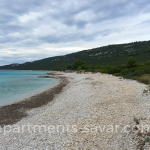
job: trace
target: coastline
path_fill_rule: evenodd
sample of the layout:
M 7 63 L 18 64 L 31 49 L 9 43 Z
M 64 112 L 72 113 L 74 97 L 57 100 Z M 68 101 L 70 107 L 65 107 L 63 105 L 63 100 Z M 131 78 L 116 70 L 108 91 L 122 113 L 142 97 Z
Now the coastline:
M 55 77 L 59 76 L 61 83 L 58 83 L 59 89 L 55 90 L 50 90 L 53 96 L 51 97 L 53 101 L 49 100 L 43 106 L 38 100 L 38 98 L 43 100 L 50 97 L 40 94 L 42 97 L 34 97 L 34 101 L 29 100 L 26 107 L 22 107 L 23 110 L 17 108 L 17 112 L 15 111 L 14 115 L 24 112 L 22 117 L 13 119 L 19 119 L 14 122 L 4 122 L 7 123 L 11 123 L 13 126 L 7 128 L 3 127 L 0 136 L 0 145 L 2 149 L 56 149 L 60 150 L 69 149 L 106 149 L 110 150 L 115 149 L 142 149 L 148 144 L 150 144 L 145 142 L 145 138 L 150 137 L 146 132 L 137 131 L 139 132 L 134 132 L 136 124 L 140 125 L 145 124 L 150 125 L 150 95 L 144 92 L 147 88 L 147 86 L 136 81 L 121 78 L 106 74 L 97 73 L 93 74 L 61 73 L 57 72 Z M 21 130 L 23 126 L 27 126 L 31 126 L 30 130 Z M 21 106 L 25 106 L 23 102 L 20 102 Z M 14 132 L 19 128 L 20 132 Z M 125 132 L 125 128 L 129 130 L 129 132 Z M 133 132 L 129 127 L 134 128 Z M 39 104 L 36 105 L 37 100 Z M 17 102 L 17 106 L 20 107 L 18 104 Z M 118 127 L 116 131 L 116 126 Z
M 16 123 L 22 119 L 23 118 L 28 116 L 29 115 L 25 112 L 31 109 L 40 107 L 44 105 L 45 105 L 53 100 L 55 96 L 55 94 L 59 94 L 62 90 L 68 83 L 68 81 L 66 77 L 61 77 L 57 75 L 57 72 L 56 72 L 52 74 L 54 75 L 52 76 L 44 76 L 47 78 L 54 78 L 59 79 L 54 85 L 47 89 L 39 93 L 32 96 L 16 102 L 3 106 L 0 107 L 0 126 L 11 125 Z

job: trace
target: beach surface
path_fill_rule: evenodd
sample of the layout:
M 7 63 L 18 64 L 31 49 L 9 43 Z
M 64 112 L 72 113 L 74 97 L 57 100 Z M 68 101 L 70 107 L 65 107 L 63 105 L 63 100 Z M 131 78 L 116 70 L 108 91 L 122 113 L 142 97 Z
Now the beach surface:
M 111 75 L 98 73 L 94 74 L 61 73 L 57 72 L 56 75 L 60 77 L 59 82 L 54 87 L 23 101 L 0 108 L 0 124 L 2 127 L 0 131 L 0 149 L 15 150 L 23 149 L 26 150 L 49 150 L 53 149 L 60 150 L 78 149 L 99 150 L 125 150 L 150 149 L 149 140 L 150 136 L 149 132 L 140 130 L 142 125 L 150 125 L 150 96 L 148 86 L 140 83 L 136 81 L 124 79 L 120 77 L 115 77 Z

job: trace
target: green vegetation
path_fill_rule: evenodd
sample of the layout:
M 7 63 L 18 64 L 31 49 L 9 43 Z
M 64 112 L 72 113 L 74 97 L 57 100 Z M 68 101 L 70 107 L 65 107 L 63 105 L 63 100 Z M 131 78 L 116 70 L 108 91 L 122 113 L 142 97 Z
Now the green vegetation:
M 138 81 L 143 83 L 148 84 L 150 85 L 150 61 L 141 64 L 137 63 L 136 59 L 135 59 L 132 57 L 130 57 L 125 64 L 118 66 L 109 66 L 111 65 L 101 66 L 97 65 L 95 66 L 85 65 L 85 63 L 81 60 L 75 60 L 73 64 L 66 67 L 67 70 L 81 70 L 93 72 L 99 72 L 103 73 L 112 74 L 117 76 L 121 76 L 125 78 L 138 80 Z M 76 67 L 76 68 L 74 67 L 75 65 Z
M 111 71 L 116 73 L 119 72 L 120 68 L 121 67 L 117 67 L 119 65 L 125 64 L 128 58 L 132 57 L 137 60 L 137 63 L 144 63 L 149 60 L 150 60 L 150 41 L 143 41 L 141 42 L 135 42 L 123 44 L 110 45 L 101 47 L 99 47 L 74 53 L 62 56 L 57 56 L 31 62 L 27 62 L 23 64 L 11 65 L 1 66 L 0 69 L 8 69 L 27 70 L 64 70 L 67 65 L 75 63 L 74 62 L 74 60 L 79 59 L 84 61 L 85 65 L 83 64 L 80 69 L 95 69 L 91 66 L 101 65 L 100 66 L 104 66 L 108 65 L 108 67 L 113 66 L 117 66 L 113 67 Z M 96 68 L 99 69 L 99 66 Z M 125 70 L 125 72 L 127 71 L 129 70 Z
M 80 70 L 85 68 L 82 66 L 85 66 L 85 62 L 79 59 L 76 59 L 73 64 L 74 65 L 67 65 L 66 68 L 68 70 Z
M 93 69 L 94 71 L 95 68 L 100 69 L 99 68 L 98 64 L 96 67 L 95 66 L 85 65 L 85 62 L 79 59 L 73 61 L 75 62 L 71 65 L 67 65 L 66 68 L 66 70 L 88 70 Z
M 149 74 L 145 74 L 138 78 L 139 81 L 145 83 L 145 84 L 149 84 L 150 86 L 150 75 Z
M 130 69 L 138 66 L 138 64 L 136 60 L 132 57 L 130 57 L 127 62 L 126 64 L 126 68 Z
M 117 76 L 121 76 L 125 78 L 134 79 L 139 81 L 143 83 L 150 84 L 150 41 L 141 41 L 143 42 L 138 41 L 140 42 L 135 42 L 123 44 L 110 45 L 91 49 L 78 52 L 62 56 L 57 56 L 31 62 L 27 62 L 23 64 L 13 64 L 4 66 L 0 66 L 0 69 L 6 69 L 27 70 L 54 70 L 58 71 L 67 69 L 68 70 L 83 70 L 93 72 L 98 72 L 112 74 Z

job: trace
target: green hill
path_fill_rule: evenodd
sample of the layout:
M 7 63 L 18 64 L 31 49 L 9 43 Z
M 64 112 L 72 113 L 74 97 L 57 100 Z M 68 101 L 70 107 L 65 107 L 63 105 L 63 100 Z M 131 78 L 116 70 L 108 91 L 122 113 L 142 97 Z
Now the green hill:
M 121 65 L 125 63 L 130 56 L 131 58 L 131 56 L 136 59 L 139 63 L 143 63 L 150 60 L 150 41 L 144 41 L 140 42 L 135 42 L 124 44 L 118 44 L 105 46 L 91 49 L 69 54 L 68 55 L 52 57 L 39 60 L 31 62 L 27 62 L 23 64 L 14 64 L 2 66 L 0 66 L 0 69 L 16 69 L 21 70 L 19 69 L 26 70 L 60 70 L 65 69 L 66 65 L 71 64 L 73 63 L 75 59 L 83 59 L 81 60 L 85 61 L 86 65 L 101 65 L 99 66 L 110 65 L 112 66 L 117 65 Z

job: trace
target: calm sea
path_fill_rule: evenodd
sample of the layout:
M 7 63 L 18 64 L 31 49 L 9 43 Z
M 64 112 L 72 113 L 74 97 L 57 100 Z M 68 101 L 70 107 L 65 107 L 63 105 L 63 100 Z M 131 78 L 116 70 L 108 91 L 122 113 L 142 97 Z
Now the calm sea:
M 4 106 L 5 105 L 10 104 L 17 101 L 22 100 L 38 93 L 45 90 L 55 84 L 58 80 L 59 79 L 49 78 L 41 78 L 38 76 L 44 76 L 48 73 L 45 71 L 22 71 L 4 70 L 0 70 L 0 106 Z

